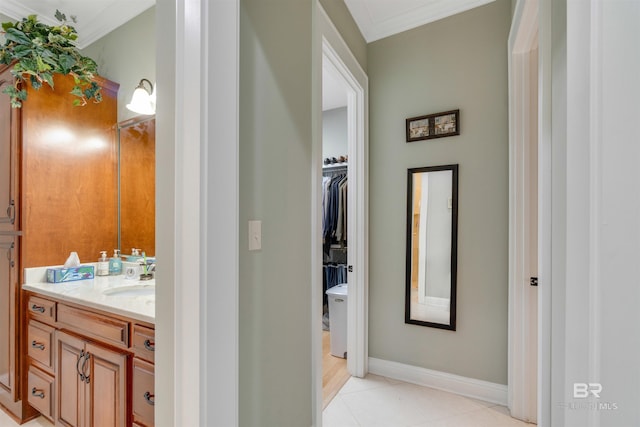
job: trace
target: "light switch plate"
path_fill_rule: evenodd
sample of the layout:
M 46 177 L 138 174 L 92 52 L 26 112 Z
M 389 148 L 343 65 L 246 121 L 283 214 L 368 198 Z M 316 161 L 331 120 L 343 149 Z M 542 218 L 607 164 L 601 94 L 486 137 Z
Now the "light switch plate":
M 261 250 L 261 221 L 257 220 L 251 220 L 247 223 L 249 228 L 248 239 L 249 251 L 254 251 Z

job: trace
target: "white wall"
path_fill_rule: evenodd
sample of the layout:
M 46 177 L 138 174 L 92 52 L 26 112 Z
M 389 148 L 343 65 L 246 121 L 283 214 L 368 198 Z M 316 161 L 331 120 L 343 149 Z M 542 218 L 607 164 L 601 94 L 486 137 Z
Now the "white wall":
M 423 198 L 423 203 L 426 203 L 426 212 L 421 212 L 421 222 L 424 215 L 426 219 L 426 229 L 422 228 L 426 233 L 426 269 L 419 274 L 425 274 L 426 290 L 426 296 L 444 298 L 450 298 L 451 282 L 451 242 L 452 210 L 449 206 L 449 201 L 452 197 L 452 171 L 436 171 L 423 174 L 423 186 L 428 180 L 428 200 Z
M 156 84 L 156 7 L 154 6 L 90 45 L 82 50 L 82 54 L 90 57 L 97 62 L 99 74 L 120 84 L 118 95 L 118 122 L 139 115 L 126 109 L 126 104 L 130 102 L 134 90 L 143 77 Z
M 323 111 L 322 126 L 322 135 L 323 151 L 322 155 L 323 159 L 334 157 L 338 160 L 340 156 L 346 156 L 348 153 L 348 146 L 347 107 L 342 107 L 329 110 Z

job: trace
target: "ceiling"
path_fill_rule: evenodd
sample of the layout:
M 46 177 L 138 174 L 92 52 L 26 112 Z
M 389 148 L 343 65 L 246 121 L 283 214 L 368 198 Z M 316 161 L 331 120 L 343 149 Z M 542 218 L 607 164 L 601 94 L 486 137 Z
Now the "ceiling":
M 323 67 L 322 80 L 322 96 L 323 106 L 322 110 L 325 111 L 346 106 L 348 101 L 347 88 L 341 77 L 335 75 L 333 71 L 327 67 Z
M 462 12 L 489 3 L 495 0 L 344 0 L 365 39 L 368 43 Z
M 155 0 L 0 0 L 0 13 L 17 20 L 31 14 L 36 14 L 42 22 L 51 25 L 59 24 L 54 17 L 56 8 L 68 16 L 73 15 L 77 17 L 77 22 L 73 24 L 79 34 L 78 47 L 82 49 L 120 26 L 155 4 Z M 495 0 L 344 0 L 349 10 L 367 42 L 371 42 L 389 36 L 489 3 Z M 343 84 L 329 73 L 323 72 L 323 111 L 347 105 L 346 89 Z
M 77 45 L 80 49 L 84 48 L 133 18 L 155 4 L 155 0 L 0 0 L 0 13 L 17 20 L 32 14 L 36 14 L 41 22 L 50 25 L 59 25 L 54 16 L 57 8 L 69 18 L 72 14 L 77 17 L 77 23 L 71 23 L 76 29 L 79 36 Z
M 155 4 L 155 0 L 1 0 L 0 5 L 0 13 L 17 20 L 31 14 L 37 14 L 40 20 L 50 25 L 57 25 L 54 15 L 57 8 L 68 16 L 75 15 L 78 23 L 73 24 L 79 34 L 78 47 L 84 48 Z M 348 8 L 367 42 L 371 42 L 398 33 L 489 3 L 495 0 L 344 0 Z

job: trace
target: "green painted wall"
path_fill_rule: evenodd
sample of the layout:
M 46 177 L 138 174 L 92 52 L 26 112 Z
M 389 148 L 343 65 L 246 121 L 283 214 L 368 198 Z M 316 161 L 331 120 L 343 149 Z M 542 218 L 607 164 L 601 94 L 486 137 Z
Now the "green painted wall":
M 331 20 L 334 24 L 352 52 L 362 68 L 367 72 L 367 44 L 351 14 L 343 0 L 320 0 L 320 4 L 324 9 Z
M 9 17 L 5 15 L 0 13 L 0 23 L 9 22 L 16 22 L 16 20 Z M 4 35 L 2 34 L 0 34 L 0 44 L 4 44 L 5 40 Z
M 240 230 L 239 269 L 240 273 L 239 398 L 240 426 L 262 426 L 297 427 L 312 425 L 311 396 L 311 291 L 309 282 L 311 267 L 311 174 L 310 170 L 312 145 L 312 30 L 313 1 L 287 0 L 241 0 L 240 21 L 240 185 L 239 192 Z M 248 252 L 248 220 L 262 220 L 262 251 Z
M 101 75 L 120 84 L 118 96 L 118 122 L 138 115 L 126 109 L 126 104 L 130 102 L 134 89 L 143 77 L 155 84 L 156 74 L 156 57 L 155 6 L 154 6 L 111 32 L 82 50 L 83 55 L 91 57 L 98 63 L 98 70 Z
M 369 356 L 503 384 L 507 384 L 508 266 L 508 109 L 507 42 L 511 16 L 511 0 L 498 0 L 487 5 L 369 44 L 367 53 L 370 94 L 370 265 Z M 459 163 L 459 195 L 457 332 L 404 324 L 406 218 L 406 168 Z M 409 143 L 405 143 L 405 118 L 444 111 L 460 108 L 461 136 Z

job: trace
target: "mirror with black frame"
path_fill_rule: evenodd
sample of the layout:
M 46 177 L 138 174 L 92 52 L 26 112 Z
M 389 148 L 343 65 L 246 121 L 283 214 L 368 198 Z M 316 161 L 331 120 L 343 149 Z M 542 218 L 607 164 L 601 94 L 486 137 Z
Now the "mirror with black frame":
M 408 169 L 406 282 L 405 323 L 451 330 L 456 330 L 456 293 L 457 247 L 458 164 Z

